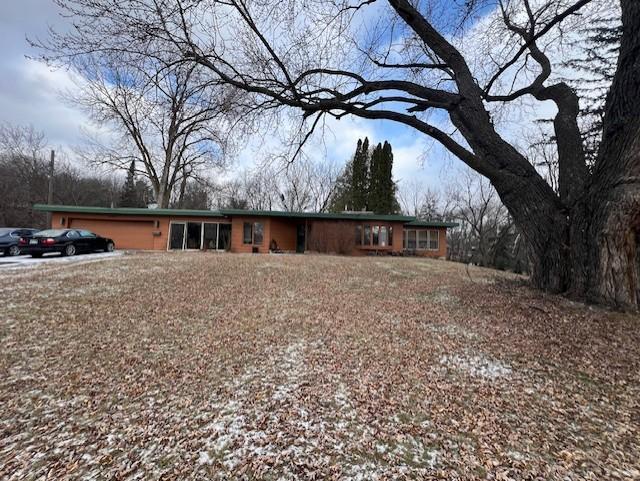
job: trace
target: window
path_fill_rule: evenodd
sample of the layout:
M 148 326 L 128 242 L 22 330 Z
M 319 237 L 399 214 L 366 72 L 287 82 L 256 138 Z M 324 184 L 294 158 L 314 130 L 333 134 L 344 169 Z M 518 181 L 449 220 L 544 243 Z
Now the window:
M 439 250 L 439 231 L 437 230 L 429 230 L 429 247 L 427 247 L 431 250 Z
M 79 237 L 79 233 L 76 231 L 68 231 L 66 236 L 69 238 L 77 238 Z
M 371 226 L 369 225 L 364 225 L 364 234 L 363 245 L 367 246 L 371 245 Z
M 217 248 L 220 250 L 230 250 L 231 232 L 231 224 L 219 224 L 218 231 L 218 243 Z
M 389 246 L 393 246 L 393 228 L 394 227 L 390 226 L 388 228 L 388 244 Z
M 362 245 L 362 226 L 360 225 L 356 225 L 355 229 L 355 233 L 356 245 Z
M 257 222 L 253 224 L 253 244 L 258 245 L 262 245 L 263 241 L 263 224 Z
M 245 222 L 243 226 L 243 243 L 246 244 L 251 244 L 253 239 L 252 232 L 252 224 L 250 223 Z
M 217 223 L 204 223 L 203 242 L 203 248 L 207 250 L 215 250 L 217 247 L 218 225 Z
M 407 231 L 407 249 L 416 249 L 416 231 L 414 230 L 411 230 Z
M 372 245 L 376 246 L 379 245 L 379 233 L 380 227 L 376 225 L 377 226 L 372 226 L 372 236 L 373 240 L 372 241 Z
M 181 250 L 184 246 L 185 234 L 185 223 L 173 223 L 173 221 L 170 225 L 169 242 L 169 249 L 177 249 Z
M 421 229 L 413 230 L 405 229 L 403 232 L 403 246 L 405 249 L 432 250 L 439 250 L 439 231 L 434 229 L 433 230 Z
M 243 225 L 243 243 L 246 244 L 262 245 L 263 241 L 264 233 L 264 228 L 262 223 L 257 222 L 253 223 L 245 222 Z
M 93 233 L 89 231 L 85 230 L 80 230 L 82 231 L 79 231 L 81 237 L 86 238 L 92 238 L 97 236 Z
M 428 231 L 424 230 L 418 230 L 417 233 L 417 237 L 418 241 L 417 248 L 423 250 L 423 249 L 427 249 L 429 244 L 428 237 Z
M 379 241 L 379 245 L 382 246 L 387 246 L 388 244 L 388 236 L 387 227 L 385 226 L 380 226 Z

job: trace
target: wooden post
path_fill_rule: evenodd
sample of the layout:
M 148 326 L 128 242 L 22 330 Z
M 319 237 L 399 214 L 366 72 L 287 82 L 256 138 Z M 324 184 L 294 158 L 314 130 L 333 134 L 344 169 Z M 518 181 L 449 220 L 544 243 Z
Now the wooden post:
M 50 162 L 49 167 L 48 191 L 47 204 L 52 206 L 53 200 L 54 181 L 55 161 L 55 151 L 51 150 Z M 49 210 L 47 213 L 47 220 L 48 228 L 53 227 L 51 226 L 52 218 L 52 214 Z

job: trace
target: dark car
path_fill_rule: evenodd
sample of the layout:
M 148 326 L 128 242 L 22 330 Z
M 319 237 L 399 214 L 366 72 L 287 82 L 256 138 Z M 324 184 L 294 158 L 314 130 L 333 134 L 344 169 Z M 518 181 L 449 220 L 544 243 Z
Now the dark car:
M 71 256 L 81 252 L 93 252 L 97 251 L 112 252 L 115 248 L 115 243 L 110 239 L 99 236 L 87 230 L 65 229 L 49 229 L 38 232 L 28 239 L 21 239 L 20 246 L 24 253 L 31 254 L 32 257 L 41 257 L 44 253 L 59 252 L 64 256 Z
M 34 233 L 38 232 L 38 229 L 24 228 L 12 228 L 8 227 L 6 228 L 0 228 L 0 253 L 6 256 L 18 256 L 21 252 L 21 247 L 19 244 L 20 238 L 30 239 Z

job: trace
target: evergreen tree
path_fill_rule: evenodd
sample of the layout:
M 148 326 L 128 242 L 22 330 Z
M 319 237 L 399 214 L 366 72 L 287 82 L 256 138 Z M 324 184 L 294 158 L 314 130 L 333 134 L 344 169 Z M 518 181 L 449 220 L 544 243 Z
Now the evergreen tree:
M 579 119 L 588 158 L 591 162 L 595 161 L 601 138 L 606 96 L 615 74 L 622 35 L 622 28 L 619 11 L 619 6 L 612 5 L 608 16 L 594 19 L 580 31 L 580 40 L 572 43 L 576 52 L 575 56 L 563 65 L 573 72 L 566 80 L 579 93 L 581 100 Z
M 352 191 L 352 202 L 351 209 L 355 211 L 366 210 L 368 207 L 369 173 L 369 142 L 367 137 L 364 141 L 358 140 L 356 151 L 353 160 L 351 185 Z
M 123 188 L 120 200 L 120 207 L 143 207 L 141 204 L 136 187 L 135 170 L 135 160 L 132 160 L 127 175 Z
M 382 144 L 379 144 L 374 147 L 371 155 L 370 168 L 370 179 L 368 193 L 368 206 L 371 211 L 379 213 L 384 209 L 383 192 L 383 165 L 384 161 L 383 157 Z
M 392 178 L 393 156 L 391 145 L 385 141 L 384 145 L 379 143 L 373 150 L 371 157 L 370 168 L 370 179 L 368 197 L 369 210 L 379 214 L 390 214 L 399 211 L 399 204 L 396 198 L 396 187 Z

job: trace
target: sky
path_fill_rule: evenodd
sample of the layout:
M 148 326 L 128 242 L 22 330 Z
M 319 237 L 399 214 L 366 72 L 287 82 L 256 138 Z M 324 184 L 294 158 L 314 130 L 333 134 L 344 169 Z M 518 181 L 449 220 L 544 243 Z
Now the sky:
M 97 126 L 92 126 L 85 114 L 68 103 L 61 95 L 68 89 L 72 89 L 74 84 L 70 74 L 63 70 L 54 70 L 28 56 L 37 54 L 28 44 L 26 38 L 46 38 L 49 26 L 64 28 L 66 20 L 60 17 L 58 7 L 50 0 L 3 0 L 3 11 L 0 17 L 0 43 L 3 47 L 3 54 L 0 58 L 0 122 L 8 122 L 15 125 L 31 125 L 45 133 L 50 147 L 65 151 L 72 157 L 73 148 L 83 142 L 83 130 L 99 130 Z M 318 149 L 314 155 L 338 163 L 345 163 L 355 150 L 357 140 L 366 136 L 374 143 L 389 141 L 394 149 L 394 179 L 401 182 L 405 179 L 420 180 L 429 185 L 437 185 L 440 181 L 442 170 L 449 163 L 442 150 L 411 129 L 388 121 L 372 121 L 347 117 L 328 124 L 323 141 L 326 149 Z M 247 139 L 244 143 L 247 147 L 236 152 L 232 169 L 250 168 L 263 152 L 262 140 Z

